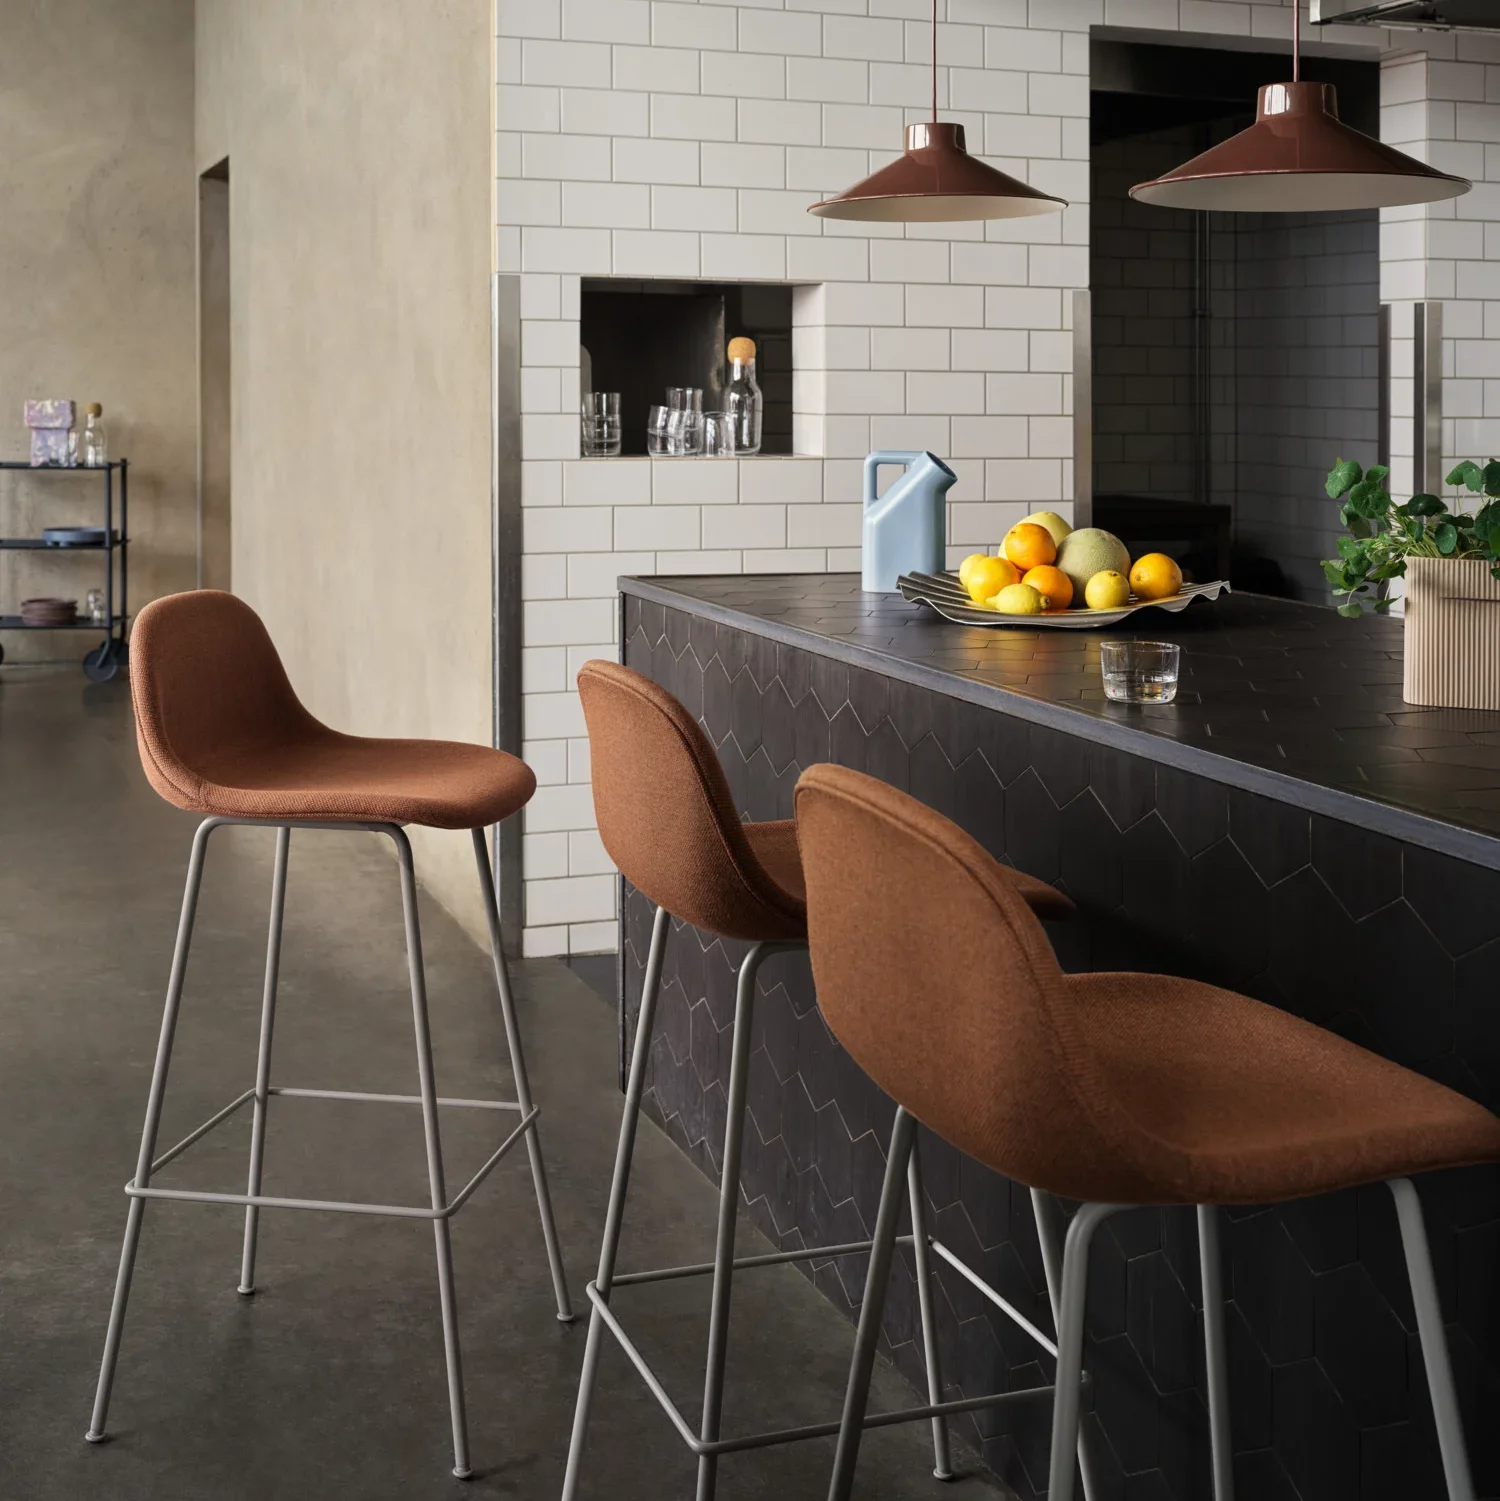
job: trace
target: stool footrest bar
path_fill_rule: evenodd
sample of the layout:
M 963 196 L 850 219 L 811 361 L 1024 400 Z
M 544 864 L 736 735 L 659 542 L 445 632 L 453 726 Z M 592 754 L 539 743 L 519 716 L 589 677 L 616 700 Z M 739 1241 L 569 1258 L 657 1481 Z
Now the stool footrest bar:
M 268 1089 L 267 1093 L 274 1096 L 379 1103 L 397 1103 L 419 1105 L 423 1102 L 420 1095 L 378 1093 L 300 1088 L 277 1086 Z M 438 1106 L 520 1112 L 525 1108 L 519 1102 L 481 1100 L 450 1097 L 438 1097 L 435 1102 Z
M 735 1259 L 732 1264 L 735 1271 L 819 1259 L 833 1259 L 868 1252 L 873 1244 L 870 1240 L 748 1256 Z M 716 1265 L 710 1262 L 615 1275 L 612 1280 L 612 1287 L 632 1286 L 712 1274 Z M 911 1244 L 913 1236 L 898 1236 L 897 1244 Z
M 694 1433 L 640 1350 L 630 1338 L 599 1291 L 596 1283 L 588 1283 L 585 1293 L 604 1324 L 612 1334 L 685 1443 L 695 1455 L 719 1455 L 836 1435 L 842 1424 L 837 1420 L 706 1442 Z M 885 1427 L 939 1416 L 1002 1406 L 1019 1401 L 1052 1397 L 1055 1387 L 1047 1385 L 866 1415 L 862 1424 L 866 1428 Z
M 125 1193 L 133 1198 L 234 1205 L 259 1208 L 278 1208 L 366 1214 L 374 1216 L 446 1221 L 463 1206 L 489 1174 L 535 1122 L 540 1107 L 532 1107 L 454 1198 L 438 1208 L 216 1192 L 212 1191 L 137 1186 L 134 1178 L 125 1185 Z M 153 1169 L 172 1160 L 254 1096 L 253 1089 L 224 1109 L 152 1165 Z
M 1058 1353 L 1057 1344 L 1044 1333 L 945 1246 L 935 1239 L 929 1239 L 929 1245 L 943 1260 L 967 1280 L 983 1295 L 1004 1313 L 1019 1327 L 1033 1338 L 1051 1357 L 1056 1358 Z

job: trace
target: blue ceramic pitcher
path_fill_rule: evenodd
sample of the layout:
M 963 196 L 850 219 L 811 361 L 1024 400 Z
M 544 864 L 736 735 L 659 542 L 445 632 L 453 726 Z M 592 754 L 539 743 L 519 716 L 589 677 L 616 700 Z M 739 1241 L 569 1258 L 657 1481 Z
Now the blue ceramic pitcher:
M 913 572 L 936 573 L 942 571 L 945 558 L 945 496 L 956 481 L 956 474 L 931 452 L 875 451 L 864 460 L 863 479 L 862 590 L 876 592 L 895 592 L 899 575 Z M 881 496 L 877 496 L 877 471 L 881 465 L 903 465 L 906 472 Z

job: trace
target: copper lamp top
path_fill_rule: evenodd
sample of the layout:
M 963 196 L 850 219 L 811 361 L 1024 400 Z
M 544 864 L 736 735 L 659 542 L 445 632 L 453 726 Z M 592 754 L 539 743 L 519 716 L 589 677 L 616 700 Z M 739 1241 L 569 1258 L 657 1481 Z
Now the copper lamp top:
M 1060 211 L 1065 201 L 1039 191 L 967 154 L 963 125 L 934 120 L 906 126 L 906 148 L 904 154 L 843 193 L 809 207 L 808 212 L 819 217 L 867 221 L 900 222 L 966 221 L 1030 216 Z
M 1259 212 L 1329 211 L 1426 203 L 1459 197 L 1473 186 L 1468 180 L 1439 171 L 1344 124 L 1338 117 L 1336 90 L 1329 84 L 1302 81 L 1264 85 L 1259 91 L 1256 123 L 1161 177 L 1132 187 L 1130 197 L 1147 204 L 1193 210 Z

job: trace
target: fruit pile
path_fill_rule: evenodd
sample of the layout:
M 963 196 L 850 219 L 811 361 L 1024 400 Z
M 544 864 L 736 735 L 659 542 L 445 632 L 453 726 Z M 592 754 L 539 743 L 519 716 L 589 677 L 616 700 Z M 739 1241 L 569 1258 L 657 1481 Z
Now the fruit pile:
M 1122 608 L 1132 600 L 1152 601 L 1170 598 L 1181 592 L 1182 572 L 1176 562 L 1163 553 L 1148 553 L 1132 563 L 1126 546 L 1114 534 L 1099 528 L 1072 529 L 1056 512 L 1037 512 L 1012 527 L 1004 538 L 999 557 L 976 553 L 963 560 L 958 579 L 977 606 L 1010 615 L 1032 615 L 1077 607 L 1097 610 Z

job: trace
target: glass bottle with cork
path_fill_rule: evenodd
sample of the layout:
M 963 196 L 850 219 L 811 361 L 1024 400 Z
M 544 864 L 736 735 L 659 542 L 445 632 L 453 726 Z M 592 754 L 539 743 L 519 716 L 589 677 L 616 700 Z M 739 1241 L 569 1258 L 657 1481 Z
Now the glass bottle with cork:
M 759 453 L 762 437 L 763 397 L 756 380 L 756 345 L 751 338 L 740 336 L 729 341 L 727 352 L 730 364 L 730 379 L 724 395 L 724 410 L 734 421 L 735 453 L 742 455 L 753 455 Z
M 86 412 L 86 423 L 81 444 L 81 461 L 84 467 L 105 467 L 108 462 L 107 438 L 102 418 L 102 404 L 94 402 L 87 405 Z

